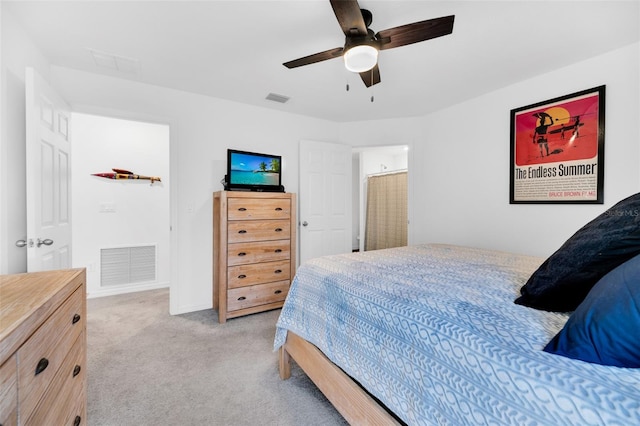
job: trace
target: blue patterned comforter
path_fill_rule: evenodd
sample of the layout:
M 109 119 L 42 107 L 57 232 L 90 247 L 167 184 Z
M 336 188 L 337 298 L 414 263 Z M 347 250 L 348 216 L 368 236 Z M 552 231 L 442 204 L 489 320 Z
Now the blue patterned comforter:
M 274 349 L 282 346 L 288 329 L 317 346 L 324 354 L 410 425 L 640 425 L 640 371 L 591 364 L 543 352 L 542 347 L 563 327 L 568 315 L 540 311 L 514 304 L 518 291 L 543 259 L 495 251 L 445 245 L 421 245 L 325 257 L 312 260 L 299 267 L 278 321 Z

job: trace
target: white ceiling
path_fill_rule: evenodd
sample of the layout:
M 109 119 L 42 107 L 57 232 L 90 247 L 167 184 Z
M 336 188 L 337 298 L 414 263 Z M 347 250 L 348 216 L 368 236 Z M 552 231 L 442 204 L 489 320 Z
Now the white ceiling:
M 382 1 L 360 0 L 360 6 L 373 12 L 372 30 L 377 31 L 417 21 L 455 14 L 454 34 L 413 45 L 382 51 L 379 60 L 382 82 L 367 90 L 358 75 L 347 72 L 339 58 L 290 70 L 282 66 L 283 62 L 343 45 L 344 38 L 328 0 L 264 1 L 55 1 L 3 1 L 3 20 L 8 16 L 16 19 L 52 64 L 230 100 L 339 122 L 419 116 L 599 54 L 638 41 L 640 16 L 638 0 L 616 1 L 480 1 Z M 122 71 L 98 66 L 91 51 L 120 56 Z M 270 92 L 290 97 L 288 103 L 280 104 L 264 99 Z

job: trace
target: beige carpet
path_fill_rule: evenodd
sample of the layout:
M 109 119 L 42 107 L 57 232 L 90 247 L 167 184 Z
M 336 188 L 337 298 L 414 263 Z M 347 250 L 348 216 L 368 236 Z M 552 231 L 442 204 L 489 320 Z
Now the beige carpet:
M 209 310 L 176 316 L 168 314 L 169 299 L 168 289 L 164 289 L 88 300 L 88 425 L 105 425 L 342 425 L 347 424 L 298 367 L 294 363 L 291 380 L 283 381 L 278 376 L 277 353 L 272 351 L 275 323 L 280 311 L 273 311 L 230 320 L 225 324 L 218 324 L 216 312 Z

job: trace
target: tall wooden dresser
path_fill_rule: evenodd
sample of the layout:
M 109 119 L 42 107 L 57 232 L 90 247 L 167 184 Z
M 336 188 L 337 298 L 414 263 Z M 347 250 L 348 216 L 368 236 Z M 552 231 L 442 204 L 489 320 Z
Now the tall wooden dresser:
M 0 422 L 1 426 L 28 425 L 86 425 L 86 283 L 84 269 L 63 270 L 0 276 Z
M 296 268 L 296 195 L 291 193 L 224 191 L 214 193 L 213 278 L 213 307 L 218 310 L 219 323 L 224 323 L 227 319 L 281 307 L 285 299 Z

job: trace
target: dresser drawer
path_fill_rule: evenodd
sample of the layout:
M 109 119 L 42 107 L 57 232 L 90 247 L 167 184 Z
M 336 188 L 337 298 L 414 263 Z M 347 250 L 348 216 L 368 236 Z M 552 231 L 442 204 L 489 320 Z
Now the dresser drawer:
M 270 303 L 284 301 L 288 292 L 290 280 L 285 280 L 272 283 L 263 284 L 245 287 L 236 288 L 228 290 L 228 310 L 232 311 Z
M 5 426 L 13 426 L 17 424 L 17 369 L 16 356 L 14 355 L 9 358 L 0 368 L 0 425 Z
M 70 350 L 69 354 L 60 368 L 49 389 L 25 425 L 73 425 L 75 420 L 78 416 L 82 425 L 84 414 L 78 402 L 82 400 L 81 395 L 83 394 L 86 372 L 86 355 L 84 346 L 85 334 L 82 332 Z
M 288 239 L 290 238 L 290 220 L 255 220 L 253 221 L 233 221 L 228 223 L 228 242 L 232 243 L 256 241 L 262 241 Z
M 236 243 L 228 245 L 228 257 L 227 264 L 230 266 L 245 264 L 283 260 L 290 258 L 290 240 L 279 240 L 275 241 L 256 242 L 244 243 Z
M 289 199 L 279 199 L 275 198 L 271 199 L 258 199 L 228 198 L 228 220 L 245 220 L 268 219 L 289 219 L 291 215 L 291 203 Z
M 269 262 L 228 267 L 228 275 L 227 280 L 229 288 L 235 288 L 258 284 L 290 279 L 290 260 L 283 261 Z
M 18 386 L 20 390 L 20 401 L 19 411 L 21 419 L 26 419 L 35 408 L 61 366 L 74 343 L 85 327 L 85 320 L 83 316 L 83 292 L 79 288 L 46 320 L 23 346 L 17 351 L 18 361 Z

